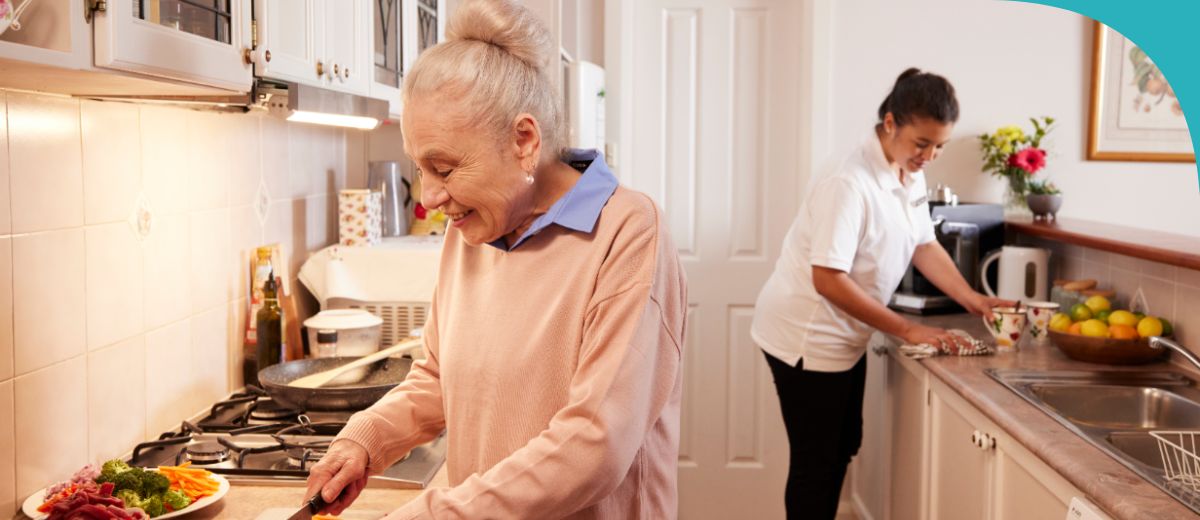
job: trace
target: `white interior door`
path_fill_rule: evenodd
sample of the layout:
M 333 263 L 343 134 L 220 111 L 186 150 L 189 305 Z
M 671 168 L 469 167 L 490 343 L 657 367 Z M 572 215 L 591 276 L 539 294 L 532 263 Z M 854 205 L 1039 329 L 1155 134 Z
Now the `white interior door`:
M 690 296 L 680 448 L 680 518 L 783 518 L 783 488 L 788 464 L 788 447 L 769 369 L 749 333 L 757 293 L 772 270 L 784 235 L 797 211 L 802 158 L 798 155 L 800 120 L 801 3 L 790 0 L 633 0 L 622 4 L 630 11 L 622 38 L 632 38 L 631 80 L 621 102 L 630 104 L 631 134 L 620 138 L 627 153 L 618 166 L 624 181 L 654 197 L 665 210 L 669 228 L 687 271 Z

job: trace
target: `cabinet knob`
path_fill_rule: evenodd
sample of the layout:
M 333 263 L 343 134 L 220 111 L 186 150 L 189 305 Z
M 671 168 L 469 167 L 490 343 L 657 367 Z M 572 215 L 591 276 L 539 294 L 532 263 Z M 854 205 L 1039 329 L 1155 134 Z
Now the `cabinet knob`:
M 266 62 L 270 62 L 271 60 L 271 52 L 267 49 L 264 54 L 264 58 Z
M 981 443 L 980 438 L 980 432 L 977 430 L 975 430 L 972 435 L 972 444 L 976 446 L 976 447 L 980 447 Z
M 349 79 L 350 75 L 350 70 L 348 67 L 343 69 L 343 74 L 346 79 Z
M 251 48 L 244 48 L 243 51 L 242 56 L 244 64 L 248 65 L 252 64 L 253 59 L 252 52 Z
M 319 78 L 325 74 L 324 65 L 322 61 L 317 61 L 316 66 L 316 72 Z
M 334 76 L 340 76 L 340 69 L 339 64 L 335 63 L 333 68 Z

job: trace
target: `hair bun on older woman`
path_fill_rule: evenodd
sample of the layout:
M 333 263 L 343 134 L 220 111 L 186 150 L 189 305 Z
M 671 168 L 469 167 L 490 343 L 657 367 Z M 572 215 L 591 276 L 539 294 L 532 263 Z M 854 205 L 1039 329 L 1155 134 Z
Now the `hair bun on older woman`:
M 470 40 L 479 41 L 496 46 L 524 62 L 540 70 L 544 70 L 550 65 L 552 56 L 550 34 L 534 14 L 514 0 L 472 0 L 457 8 L 449 23 L 447 34 L 448 41 L 459 40 Z

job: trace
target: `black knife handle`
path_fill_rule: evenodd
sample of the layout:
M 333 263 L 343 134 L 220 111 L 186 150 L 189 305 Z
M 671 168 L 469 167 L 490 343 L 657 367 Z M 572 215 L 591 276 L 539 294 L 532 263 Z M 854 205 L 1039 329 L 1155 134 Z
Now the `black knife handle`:
M 329 505 L 323 498 L 319 490 L 308 502 L 308 508 L 314 515 L 319 513 Z

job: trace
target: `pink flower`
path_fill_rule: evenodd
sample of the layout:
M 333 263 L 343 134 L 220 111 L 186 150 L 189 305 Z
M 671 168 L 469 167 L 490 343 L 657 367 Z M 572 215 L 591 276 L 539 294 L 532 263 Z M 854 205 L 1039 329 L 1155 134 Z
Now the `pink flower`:
M 1008 165 L 1014 167 L 1024 170 L 1027 174 L 1032 175 L 1045 166 L 1046 162 L 1045 157 L 1047 152 L 1037 148 L 1026 148 L 1010 156 L 1008 160 Z

